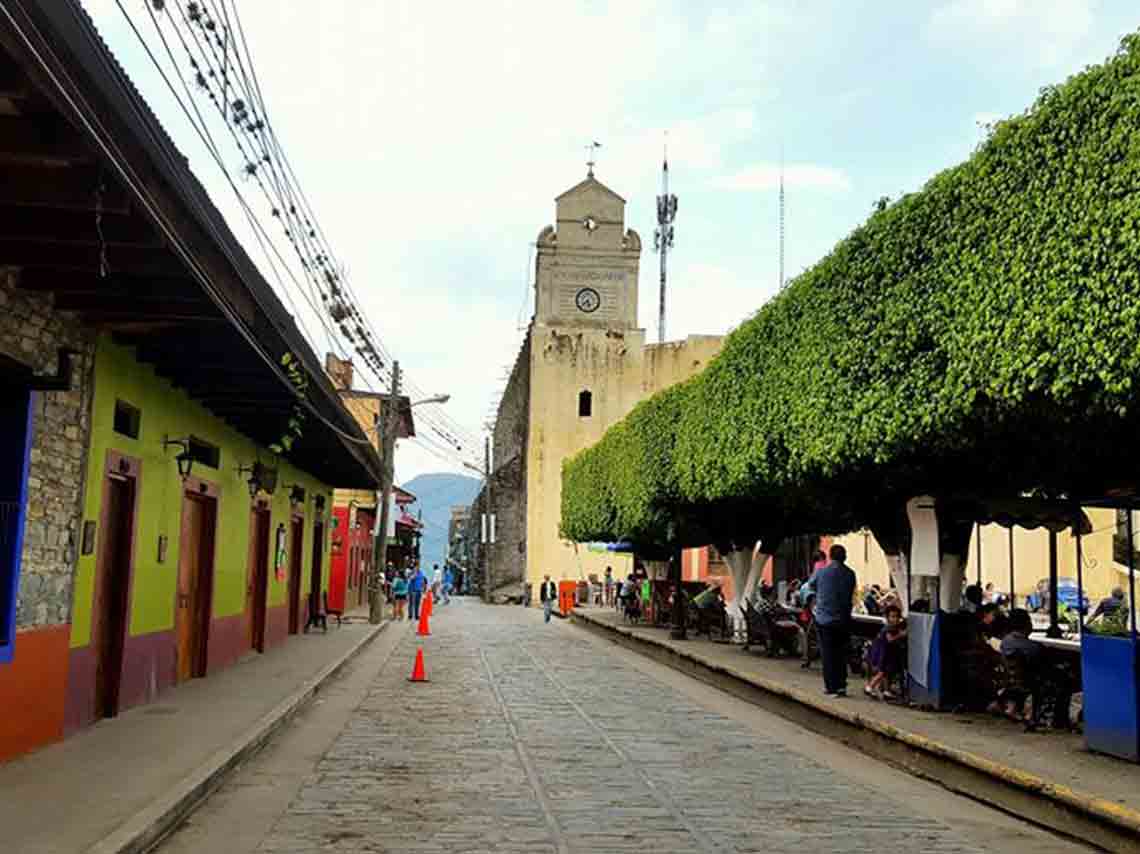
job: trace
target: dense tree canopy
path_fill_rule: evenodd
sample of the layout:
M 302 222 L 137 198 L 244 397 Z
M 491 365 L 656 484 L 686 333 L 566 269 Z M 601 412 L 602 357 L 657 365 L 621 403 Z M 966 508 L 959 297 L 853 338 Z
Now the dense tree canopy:
M 865 223 L 730 335 L 722 352 L 700 376 L 643 402 L 597 444 L 564 465 L 562 532 L 571 539 L 660 538 L 669 520 L 747 515 L 780 516 L 792 530 L 836 530 L 870 521 L 883 501 L 921 492 L 1090 495 L 1137 483 L 1140 389 L 1140 36 L 1131 35 L 1112 59 L 1044 92 L 1025 114 L 1000 122 L 969 161 L 938 174 L 920 191 L 879 207 Z

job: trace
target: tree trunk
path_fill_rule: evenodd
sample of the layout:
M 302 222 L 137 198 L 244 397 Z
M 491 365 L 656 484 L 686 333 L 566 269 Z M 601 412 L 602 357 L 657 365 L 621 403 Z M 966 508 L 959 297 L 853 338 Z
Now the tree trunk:
M 761 550 L 762 547 L 758 544 L 756 548 L 752 551 L 750 558 L 750 567 L 744 587 L 741 593 L 742 598 L 748 598 L 752 596 L 760 581 L 764 567 L 771 555 Z
M 742 642 L 746 635 L 743 603 L 747 582 L 750 574 L 752 557 L 752 549 L 738 549 L 721 553 L 730 569 L 733 585 L 733 599 L 727 603 L 728 618 L 732 621 L 734 641 Z
M 888 554 L 886 556 L 890 574 L 891 584 L 898 594 L 904 615 L 909 611 L 911 594 L 908 588 L 907 569 L 907 557 L 901 553 Z

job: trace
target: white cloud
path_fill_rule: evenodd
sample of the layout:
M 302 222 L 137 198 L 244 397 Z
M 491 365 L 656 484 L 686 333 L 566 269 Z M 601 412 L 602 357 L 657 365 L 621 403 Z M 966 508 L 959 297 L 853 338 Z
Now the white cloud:
M 980 48 L 995 57 L 1047 68 L 1064 63 L 1091 33 L 1100 0 L 948 0 L 931 11 L 924 34 L 929 42 L 957 49 L 966 49 L 977 62 Z
M 778 275 L 774 265 L 768 274 L 752 265 L 750 275 L 744 276 L 737 270 L 713 263 L 694 262 L 679 264 L 670 274 L 669 280 L 667 325 L 670 330 L 668 338 L 675 340 L 691 333 L 726 334 L 750 316 L 773 295 Z M 656 318 L 656 300 L 652 307 Z M 716 294 L 715 299 L 709 299 L 710 294 Z
M 845 192 L 851 189 L 851 181 L 846 172 L 837 168 L 815 164 L 793 163 L 783 166 L 785 186 L 789 188 L 816 189 L 838 192 Z M 781 170 L 779 163 L 762 163 L 757 165 L 712 179 L 711 186 L 715 189 L 739 191 L 768 191 L 778 188 Z

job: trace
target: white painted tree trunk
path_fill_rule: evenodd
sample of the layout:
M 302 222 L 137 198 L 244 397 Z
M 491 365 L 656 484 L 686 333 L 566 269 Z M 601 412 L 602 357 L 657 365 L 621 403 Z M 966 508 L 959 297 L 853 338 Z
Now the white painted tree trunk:
M 942 610 L 952 612 L 958 610 L 961 605 L 963 588 L 963 576 L 966 558 L 962 555 L 943 553 L 940 563 L 939 604 Z
M 749 549 L 741 549 L 727 552 L 722 555 L 729 567 L 733 583 L 733 598 L 727 605 L 728 617 L 732 621 L 734 641 L 743 643 L 746 636 L 743 602 L 747 582 L 751 572 L 753 551 Z
M 770 557 L 770 555 L 761 551 L 757 548 L 752 552 L 749 572 L 743 589 L 741 595 L 745 598 L 751 597 L 755 591 L 761 579 L 764 567 Z
M 652 560 L 645 560 L 644 564 L 647 572 L 647 576 L 652 580 L 665 580 L 668 575 L 668 561 Z
M 892 584 L 898 593 L 904 615 L 909 611 L 910 594 L 907 587 L 907 558 L 903 553 L 886 554 Z

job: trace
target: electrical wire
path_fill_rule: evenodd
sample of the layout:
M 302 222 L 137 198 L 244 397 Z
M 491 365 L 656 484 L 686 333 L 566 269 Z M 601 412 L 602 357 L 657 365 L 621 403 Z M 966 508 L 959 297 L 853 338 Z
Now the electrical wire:
M 293 242 L 307 274 L 306 279 L 315 278 L 313 261 L 306 263 L 305 254 L 319 253 L 316 258 L 333 257 L 323 230 L 269 121 L 256 71 L 235 2 L 233 13 L 239 39 L 234 44 L 235 67 L 243 85 L 233 82 L 234 92 L 253 107 L 268 139 L 268 145 L 259 133 L 250 133 L 250 139 L 260 144 L 260 162 L 267 163 L 272 191 L 266 186 L 257 170 L 249 170 L 269 204 L 274 205 L 274 195 L 290 232 L 295 232 L 299 239 Z M 325 321 L 324 315 L 313 297 L 314 290 L 304 288 L 283 257 L 274 240 L 267 234 L 226 168 L 217 145 L 183 78 L 182 82 L 198 120 L 193 119 L 164 71 L 121 2 L 116 1 L 119 8 L 194 129 L 218 164 L 238 199 L 277 280 L 311 340 L 312 336 L 296 308 L 267 247 L 271 249 L 320 323 L 332 349 L 348 358 L 347 349 L 335 346 L 336 334 Z M 225 120 L 230 83 L 227 59 L 221 58 L 205 31 L 200 39 L 186 16 L 186 11 L 179 4 L 178 11 L 198 50 L 197 60 L 171 13 L 168 18 L 191 62 L 199 76 L 205 68 L 207 79 L 219 80 L 219 69 L 215 68 L 210 56 L 221 65 L 220 75 L 223 97 L 220 104 L 211 91 L 210 95 Z M 479 444 L 476 436 L 444 412 L 432 411 L 421 414 L 421 419 L 447 441 L 473 448 Z M 359 310 L 349 282 L 343 279 L 344 288 L 351 296 L 350 313 L 357 321 L 357 332 L 366 326 L 380 351 L 391 361 L 391 357 L 368 320 Z M 258 152 L 251 152 L 228 121 L 226 127 L 248 165 L 257 162 Z M 152 12 L 151 16 L 173 66 L 179 65 Z M 229 10 L 226 0 L 220 0 L 227 42 L 231 35 Z M 365 359 L 382 383 L 391 372 L 378 369 Z M 310 281 L 310 286 L 324 297 L 321 283 Z M 409 380 L 407 389 L 414 395 L 420 388 Z M 218 6 L 211 1 L 211 7 L 217 16 Z M 359 344 L 355 350 L 364 355 Z

